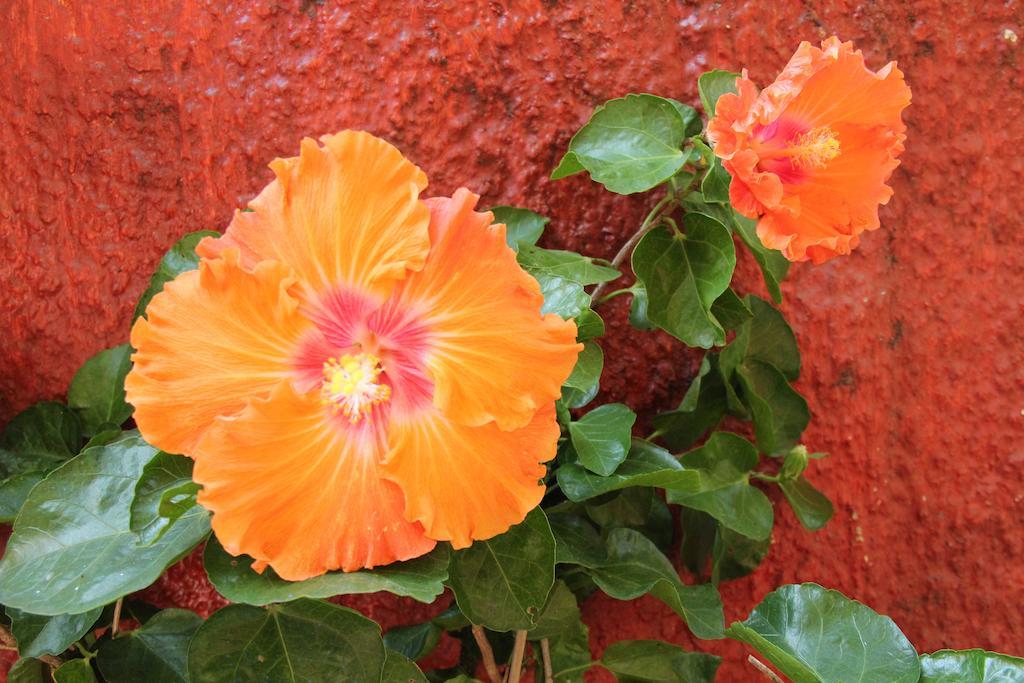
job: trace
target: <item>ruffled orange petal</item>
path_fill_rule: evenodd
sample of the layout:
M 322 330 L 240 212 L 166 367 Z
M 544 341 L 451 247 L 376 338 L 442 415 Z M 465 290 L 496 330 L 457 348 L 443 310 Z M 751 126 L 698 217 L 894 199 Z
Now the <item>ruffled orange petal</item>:
M 494 420 L 501 429 L 516 429 L 529 423 L 537 409 L 559 398 L 561 385 L 572 369 L 581 346 L 576 341 L 576 325 L 553 314 L 540 315 L 543 299 L 537 282 L 519 267 L 514 253 L 505 243 L 505 226 L 492 224 L 492 214 L 474 212 L 477 196 L 462 188 L 451 198 L 428 199 L 431 212 L 430 234 L 432 246 L 423 270 L 412 275 L 396 289 L 395 296 L 408 309 L 417 311 L 429 333 L 427 367 L 434 383 L 433 405 L 452 421 L 475 427 Z
M 455 548 L 467 547 L 475 540 L 487 539 L 503 532 L 524 519 L 527 513 L 541 501 L 545 488 L 540 482 L 546 472 L 542 463 L 554 458 L 559 431 L 553 402 L 540 409 L 525 427 L 512 431 L 503 431 L 494 423 L 473 427 L 458 424 L 436 412 L 411 419 L 394 419 L 389 431 L 391 449 L 383 465 L 384 475 L 398 484 L 406 495 L 406 518 L 420 522 L 431 539 L 450 541 Z
M 726 93 L 720 96 L 715 107 L 715 115 L 709 122 L 707 128 L 707 137 L 715 146 L 715 154 L 723 159 L 731 159 L 741 145 L 749 136 L 749 128 L 746 122 L 746 118 L 758 97 L 758 88 L 748 77 L 747 69 L 744 69 L 741 75 L 736 81 L 737 93 Z
M 217 420 L 197 447 L 194 479 L 204 487 L 198 501 L 213 512 L 212 527 L 222 545 L 233 554 L 245 553 L 272 567 L 278 575 L 288 580 L 302 580 L 337 568 L 350 571 L 417 557 L 431 550 L 436 543 L 425 536 L 421 524 L 405 520 L 403 494 L 395 484 L 380 477 L 378 461 L 383 448 L 381 431 L 368 422 L 354 427 L 321 406 L 315 395 L 298 396 L 288 383 L 280 384 L 268 399 L 250 402 L 238 417 Z
M 260 263 L 251 273 L 239 265 L 237 252 L 227 251 L 224 259 L 202 260 L 198 270 L 185 273 L 166 285 L 147 307 L 148 319 L 138 318 L 131 332 L 134 365 L 125 382 L 127 400 L 135 407 L 134 418 L 143 436 L 152 444 L 168 452 L 191 454 L 196 444 L 216 417 L 232 415 L 242 409 L 247 398 L 265 396 L 275 384 L 290 375 L 292 355 L 302 334 L 312 326 L 299 312 L 298 286 L 290 268 L 272 261 Z
M 237 212 L 223 238 L 203 240 L 196 251 L 210 258 L 231 247 L 239 248 L 248 267 L 263 259 L 279 260 L 294 268 L 304 283 L 318 293 L 337 287 L 357 288 L 383 297 L 410 271 L 421 268 L 429 247 L 428 230 L 429 210 L 417 197 L 427 183 L 424 173 L 401 155 L 395 147 L 365 132 L 347 131 L 322 137 L 323 148 L 310 138 L 303 139 L 299 157 L 277 159 L 270 165 L 277 177 L 249 205 L 250 210 Z

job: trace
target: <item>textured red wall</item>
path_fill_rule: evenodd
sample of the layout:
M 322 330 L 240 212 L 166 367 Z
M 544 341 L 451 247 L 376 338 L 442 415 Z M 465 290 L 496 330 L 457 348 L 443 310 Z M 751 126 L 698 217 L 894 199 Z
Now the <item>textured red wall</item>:
M 755 576 L 723 587 L 728 619 L 744 615 L 767 591 L 781 582 L 814 581 L 833 586 L 893 616 L 920 649 L 979 646 L 1024 653 L 1024 493 L 1024 380 L 1021 342 L 1024 253 L 1020 245 L 1024 124 L 1024 14 L 1017 2 L 853 2 L 835 1 L 609 2 L 319 2 L 304 0 L 253 3 L 12 0 L 0 7 L 0 395 L 0 419 L 39 399 L 60 397 L 75 368 L 92 353 L 126 339 L 132 309 L 161 253 L 184 231 L 224 227 L 231 213 L 269 181 L 268 159 L 297 152 L 299 138 L 353 126 L 388 137 L 429 173 L 432 193 L 448 193 L 463 183 L 483 195 L 483 204 L 522 204 L 553 217 L 546 243 L 610 257 L 650 200 L 612 197 L 581 177 L 554 183 L 546 179 L 572 133 L 599 102 L 625 93 L 647 91 L 695 102 L 695 76 L 709 67 L 748 68 L 761 84 L 772 78 L 801 39 L 814 41 L 835 33 L 862 46 L 874 67 L 897 58 L 913 90 L 906 155 L 893 180 L 897 195 L 882 212 L 883 230 L 869 235 L 853 257 L 793 269 L 784 305 L 806 353 L 802 383 L 815 415 L 806 443 L 834 456 L 815 465 L 814 480 L 838 502 L 835 520 L 818 535 L 802 531 L 788 511 L 780 513 L 773 552 Z M 607 395 L 651 412 L 678 399 L 693 369 L 693 356 L 662 337 L 629 335 L 621 300 L 609 307 Z M 687 643 L 686 627 L 657 602 L 595 599 L 584 608 L 597 650 L 616 639 L 658 636 Z M 163 586 L 164 596 L 195 606 L 210 605 L 197 565 Z M 722 680 L 749 680 L 738 645 L 712 646 L 731 658 Z M 400 605 L 363 601 L 363 606 L 402 619 Z M 759 292 L 755 268 L 742 263 L 743 284 Z

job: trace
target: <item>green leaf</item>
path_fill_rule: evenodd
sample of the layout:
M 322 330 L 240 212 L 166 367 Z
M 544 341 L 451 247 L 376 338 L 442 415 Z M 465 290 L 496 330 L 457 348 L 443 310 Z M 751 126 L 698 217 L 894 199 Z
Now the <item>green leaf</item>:
M 234 557 L 227 553 L 214 537 L 208 541 L 204 554 L 204 564 L 207 575 L 219 593 L 232 602 L 260 605 L 294 600 L 301 597 L 322 598 L 348 594 L 361 594 L 386 591 L 396 595 L 410 597 L 420 602 L 430 603 L 443 592 L 443 584 L 448 572 L 448 547 L 439 547 L 425 556 L 404 562 L 395 563 L 373 570 L 363 570 L 352 572 L 331 572 L 301 581 L 291 582 L 280 579 L 269 567 L 259 574 L 251 569 L 253 559 L 244 555 Z
M 506 631 L 531 628 L 535 625 L 554 582 L 555 544 L 548 522 L 541 508 L 536 508 L 528 514 L 523 522 L 500 535 L 490 539 L 473 543 L 470 547 L 454 553 L 451 560 L 449 584 L 460 609 L 472 623 L 484 626 L 495 631 Z
M 698 79 L 698 89 L 702 105 L 709 119 L 714 116 L 716 104 L 721 95 L 727 93 L 737 93 L 736 80 L 741 74 L 717 69 L 702 74 Z
M 680 450 L 687 448 L 698 440 L 709 430 L 717 426 L 726 413 L 727 407 L 727 393 L 719 368 L 718 354 L 710 353 L 705 355 L 698 374 L 691 383 L 678 409 L 657 415 L 652 421 L 659 434 L 673 449 Z
M 581 342 L 600 337 L 604 335 L 605 331 L 605 325 L 603 319 L 595 312 L 591 308 L 586 308 L 576 317 L 577 329 L 577 341 Z
M 166 567 L 180 559 L 210 532 L 207 515 L 185 516 L 154 545 L 140 545 L 138 536 L 130 529 L 130 508 L 137 480 L 156 452 L 135 433 L 127 433 L 110 443 L 85 449 L 80 455 L 60 467 L 33 488 L 17 521 L 0 566 L 0 603 L 37 614 L 50 615 L 84 612 L 150 585 Z
M 716 158 L 708 169 L 701 183 L 701 191 L 704 201 L 712 203 L 727 204 L 730 200 L 730 191 L 731 176 L 723 167 L 720 159 Z
M 381 678 L 381 683 L 428 683 L 427 679 L 422 672 L 410 659 L 395 651 L 386 649 L 386 658 Z
M 779 485 L 798 519 L 805 528 L 814 531 L 821 529 L 830 520 L 834 513 L 834 509 L 831 501 L 808 481 L 805 477 L 801 476 L 797 480 L 780 480 Z
M 806 400 L 790 386 L 784 375 L 775 366 L 753 359 L 747 359 L 735 370 L 743 390 L 743 395 L 752 415 L 758 446 L 763 452 L 773 455 L 783 453 L 797 444 L 810 419 L 810 414 Z
M 752 318 L 753 314 L 746 302 L 739 298 L 731 288 L 727 288 L 712 304 L 711 313 L 725 329 L 730 330 L 738 328 Z
M 614 492 L 588 502 L 584 506 L 587 516 L 606 532 L 623 527 L 632 529 L 640 532 L 663 550 L 667 550 L 671 545 L 674 531 L 672 513 L 659 491 L 651 487 L 633 487 Z
M 561 178 L 578 171 L 579 167 L 587 170 L 594 181 L 619 194 L 629 194 L 648 190 L 666 181 L 686 164 L 688 156 L 681 148 L 686 135 L 687 124 L 676 105 L 666 99 L 646 94 L 631 94 L 623 98 L 610 100 L 596 109 L 588 122 L 573 137 L 569 145 L 569 152 L 552 175 L 552 178 Z
M 711 557 L 718 534 L 719 525 L 717 521 L 709 515 L 701 511 L 690 508 L 682 507 L 679 511 L 679 526 L 683 536 L 680 546 L 680 558 L 684 567 L 692 574 L 703 579 L 707 577 L 708 562 Z
M 528 636 L 530 640 L 540 640 L 545 638 L 554 639 L 573 627 L 574 624 L 579 622 L 581 617 L 579 607 L 575 596 L 563 581 L 559 580 L 554 584 L 547 601 L 534 627 L 529 630 Z
M 49 668 L 39 660 L 32 658 L 21 658 L 12 666 L 7 675 L 7 679 L 8 683 L 49 683 L 50 679 Z
M 795 683 L 917 683 L 921 670 L 915 649 L 892 620 L 841 594 L 812 583 L 784 586 L 769 594 L 754 610 L 746 621 L 733 623 L 726 632 L 728 636 L 749 645 L 759 652 Z
M 191 683 L 234 683 L 238 681 L 260 681 L 264 683 L 296 683 L 308 681 L 323 681 L 360 683 L 380 680 L 385 661 L 385 652 L 378 625 L 352 610 L 321 601 L 302 599 L 293 602 L 261 608 L 245 605 L 230 605 L 213 614 L 199 629 L 192 640 L 188 654 L 188 670 Z
M 165 284 L 185 272 L 198 268 L 199 258 L 195 253 L 195 248 L 205 236 L 218 237 L 219 233 L 207 230 L 188 233 L 184 236 L 169 249 L 162 258 L 155 273 L 152 277 L 149 285 L 140 298 L 134 312 L 133 321 L 144 314 L 145 310 L 152 298 L 162 290 Z
M 670 98 L 663 98 L 675 107 L 681 118 L 684 124 L 684 137 L 691 137 L 700 134 L 703 128 L 703 123 L 699 114 L 693 107 Z
M 589 629 L 582 621 L 578 621 L 555 638 L 550 640 L 550 650 L 552 666 L 556 683 L 585 683 L 584 673 L 591 667 L 586 666 L 591 660 L 591 652 L 589 642 Z
M 0 523 L 8 523 L 13 522 L 33 487 L 46 476 L 47 472 L 43 471 L 32 471 L 15 475 L 0 482 Z
M 506 242 L 514 250 L 518 252 L 521 247 L 534 245 L 542 234 L 549 219 L 528 209 L 509 206 L 495 206 L 490 209 L 494 216 L 494 222 L 506 225 Z
M 34 405 L 15 416 L 8 424 L 0 440 L 0 474 L 5 477 L 32 471 L 49 471 L 72 457 L 78 452 L 81 442 L 82 428 L 80 418 L 68 406 L 55 402 L 42 402 Z
M 602 348 L 595 342 L 589 341 L 584 343 L 584 347 L 578 357 L 572 372 L 563 385 L 561 400 L 567 408 L 579 408 L 590 402 L 598 394 L 600 377 L 603 369 L 604 358 Z
M 552 180 L 558 180 L 582 172 L 586 170 L 581 164 L 574 152 L 568 151 L 563 156 L 558 165 L 549 177 Z
M 733 341 L 721 353 L 721 363 L 725 377 L 731 377 L 736 367 L 748 359 L 754 359 L 776 367 L 787 380 L 794 381 L 800 376 L 801 359 L 795 335 L 780 312 L 764 300 L 749 294 L 744 301 L 752 313 L 752 317 L 740 326 Z
M 728 288 L 735 265 L 735 253 L 732 239 L 724 225 L 709 216 L 693 213 L 684 218 L 685 238 L 677 235 L 668 227 L 658 227 L 645 234 L 632 254 L 633 270 L 646 289 L 648 297 L 647 317 L 652 322 L 690 346 L 708 347 L 725 343 L 725 331 L 709 310 L 715 301 Z
M 736 579 L 751 574 L 761 563 L 767 554 L 771 544 L 771 536 L 760 540 L 752 539 L 731 530 L 719 524 L 712 549 L 712 582 L 717 585 L 720 581 Z
M 733 212 L 733 226 L 740 237 L 759 265 L 767 288 L 773 299 L 777 303 L 781 303 L 782 299 L 780 283 L 786 278 L 791 262 L 779 251 L 765 247 L 757 236 L 756 229 L 756 221 L 743 217 Z
M 521 266 L 533 275 L 547 275 L 564 279 L 583 285 L 597 284 L 614 280 L 622 275 L 617 269 L 600 263 L 598 259 L 587 257 L 571 251 L 545 249 L 530 245 L 525 245 L 519 251 L 518 260 Z
M 119 426 L 129 418 L 134 410 L 126 403 L 124 381 L 132 365 L 131 357 L 132 349 L 129 344 L 122 344 L 113 348 L 102 351 L 88 359 L 76 373 L 68 389 L 68 402 L 70 407 L 78 412 L 86 435 L 95 435 L 105 425 Z
M 55 616 L 46 616 L 33 614 L 11 607 L 6 607 L 6 612 L 11 621 L 11 631 L 18 645 L 19 654 L 24 657 L 39 657 L 46 654 L 60 655 L 89 630 L 101 615 L 102 608 L 98 607 L 82 614 L 66 614 Z
M 632 429 L 637 415 L 624 404 L 607 404 L 598 407 L 584 415 L 580 420 L 573 422 L 569 425 L 571 440 L 582 465 L 592 472 L 605 477 L 612 474 L 625 459 L 630 447 Z
M 637 329 L 644 331 L 648 331 L 656 329 L 656 325 L 653 324 L 648 317 L 647 312 L 649 302 L 647 292 L 642 283 L 638 282 L 632 286 L 632 295 L 629 314 L 629 321 L 631 325 Z
M 572 512 L 550 511 L 547 516 L 556 545 L 555 564 L 577 564 L 589 567 L 597 565 L 606 559 L 606 553 L 602 539 L 591 523 L 579 515 Z
M 615 529 L 607 536 L 608 559 L 600 566 L 592 568 L 592 576 L 600 588 L 611 597 L 621 600 L 631 600 L 648 593 L 665 603 L 678 615 L 684 619 L 695 636 L 705 639 L 722 638 L 724 621 L 720 597 L 714 586 L 707 584 L 689 586 L 683 584 L 669 561 L 648 538 L 633 529 Z
M 629 487 L 652 486 L 676 491 L 697 492 L 700 486 L 700 475 L 696 472 L 685 469 L 676 458 L 662 448 L 643 440 L 634 439 L 627 457 L 611 476 L 600 476 L 592 474 L 579 465 L 567 464 L 557 469 L 557 480 L 562 491 L 572 501 L 580 502 L 613 491 Z
M 542 274 L 533 275 L 538 282 L 544 301 L 541 310 L 542 315 L 553 313 L 566 320 L 575 318 L 583 314 L 591 306 L 591 298 L 582 285 L 565 279 Z
M 383 639 L 385 647 L 392 651 L 399 653 L 410 660 L 414 661 L 426 656 L 437 646 L 443 631 L 441 627 L 429 621 L 423 623 L 407 626 L 396 627 L 384 634 Z
M 96 677 L 89 660 L 87 659 L 76 659 L 66 662 L 54 671 L 53 676 L 55 683 L 95 683 Z
M 119 637 L 103 641 L 100 646 L 96 663 L 106 683 L 134 683 L 140 681 L 148 683 L 188 683 L 188 653 L 190 641 L 203 623 L 203 619 L 191 611 L 182 609 L 167 609 L 157 613 L 139 629 L 125 633 Z
M 754 539 L 768 539 L 773 526 L 773 508 L 767 496 L 749 483 L 750 472 L 758 463 L 758 454 L 753 445 L 740 436 L 727 432 L 715 432 L 704 445 L 683 455 L 681 459 L 682 466 L 699 473 L 699 490 L 694 493 L 669 492 L 669 502 L 704 511 L 732 530 Z
M 199 517 L 210 514 L 195 502 L 199 486 L 192 481 L 193 461 L 187 457 L 160 452 L 145 466 L 137 484 L 131 508 L 131 527 L 139 536 L 141 542 L 148 544 L 156 541 L 182 517 L 188 515 Z
M 930 654 L 921 655 L 920 660 L 922 671 L 920 683 L 1024 683 L 1024 659 L 978 649 L 960 651 L 943 650 Z
M 676 645 L 656 640 L 617 641 L 607 647 L 600 663 L 615 675 L 620 683 L 713 683 L 722 658 L 702 653 L 689 652 Z

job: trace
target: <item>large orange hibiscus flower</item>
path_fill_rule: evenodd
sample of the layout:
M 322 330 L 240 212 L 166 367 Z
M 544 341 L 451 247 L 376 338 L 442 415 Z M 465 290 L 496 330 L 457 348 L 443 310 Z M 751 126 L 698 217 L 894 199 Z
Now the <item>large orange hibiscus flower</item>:
M 820 49 L 804 41 L 773 84 L 759 92 L 745 72 L 736 82 L 739 93 L 720 96 L 714 117 L 708 124 L 708 136 L 731 177 L 730 198 L 734 209 L 748 217 L 758 219 L 757 233 L 766 246 L 781 250 L 789 260 L 822 262 L 856 248 L 861 232 L 879 228 L 878 206 L 887 202 L 893 191 L 885 184 L 898 162 L 905 138 L 901 112 L 910 103 L 911 93 L 894 61 L 875 73 L 867 69 L 861 52 L 833 37 L 823 41 Z
M 248 554 L 286 579 L 299 580 L 336 568 L 355 570 L 420 556 L 442 540 L 459 548 L 506 531 L 542 499 L 544 462 L 554 457 L 558 431 L 553 403 L 579 352 L 574 323 L 540 313 L 543 300 L 537 282 L 522 270 L 505 242 L 505 226 L 492 224 L 491 214 L 474 212 L 477 196 L 460 189 L 453 197 L 419 200 L 426 176 L 389 144 L 364 132 L 346 132 L 302 143 L 300 156 L 271 163 L 276 179 L 234 219 L 223 237 L 200 243 L 200 269 L 181 275 L 155 297 L 132 331 L 135 364 L 125 383 L 141 434 L 158 448 L 192 456 L 200 503 L 213 512 L 212 528 L 228 552 Z

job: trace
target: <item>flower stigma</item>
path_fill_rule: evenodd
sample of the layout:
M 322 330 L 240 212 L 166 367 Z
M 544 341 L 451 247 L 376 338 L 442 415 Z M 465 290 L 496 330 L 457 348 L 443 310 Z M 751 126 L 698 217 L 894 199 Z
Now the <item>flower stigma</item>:
M 821 126 L 809 130 L 798 136 L 790 143 L 789 155 L 794 165 L 800 167 L 822 168 L 830 161 L 840 155 L 840 142 L 835 132 L 829 126 Z
M 336 415 L 339 411 L 346 416 L 352 424 L 357 423 L 371 412 L 374 406 L 388 400 L 391 395 L 391 387 L 377 381 L 384 369 L 379 359 L 371 353 L 345 354 L 340 358 L 330 358 L 323 365 L 323 379 L 321 391 L 321 400 L 325 405 L 329 405 Z

